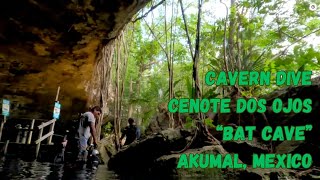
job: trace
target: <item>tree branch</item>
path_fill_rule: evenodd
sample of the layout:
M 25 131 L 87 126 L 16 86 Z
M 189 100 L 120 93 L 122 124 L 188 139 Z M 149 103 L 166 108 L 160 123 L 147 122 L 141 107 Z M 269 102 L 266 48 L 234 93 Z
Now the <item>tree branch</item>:
M 157 4 L 151 7 L 146 13 L 132 21 L 134 23 L 139 20 L 140 20 L 144 18 L 152 11 L 165 2 L 165 0 L 160 1 L 158 4 Z
M 145 19 L 143 19 L 145 22 L 147 26 L 154 38 L 154 39 L 158 39 L 154 32 L 148 24 Z M 164 52 L 167 58 L 167 60 L 169 56 L 166 50 L 159 41 L 157 41 L 161 48 Z
M 185 29 L 187 38 L 188 39 L 188 43 L 190 51 L 191 57 L 192 59 L 194 56 L 194 54 L 192 48 L 193 50 L 192 46 L 189 33 L 188 30 L 187 24 L 186 20 L 183 6 L 182 1 L 183 0 L 179 0 L 180 6 L 181 6 L 181 10 L 184 22 Z
M 320 31 L 320 27 L 319 29 L 317 29 L 311 32 L 310 33 L 303 36 L 298 39 L 292 43 L 283 50 L 277 54 L 273 57 L 270 59 L 273 60 L 281 56 L 281 55 L 285 54 L 285 53 L 289 48 L 290 47 L 295 44 L 307 37 L 319 31 Z
M 227 60 L 226 47 L 226 41 L 227 37 L 226 36 L 226 32 L 228 17 L 228 8 L 226 4 L 220 0 L 220 4 L 221 2 L 226 8 L 226 19 L 224 25 L 224 39 L 223 44 L 224 54 L 223 54 L 225 66 L 224 70 L 227 72 L 229 71 L 228 66 Z

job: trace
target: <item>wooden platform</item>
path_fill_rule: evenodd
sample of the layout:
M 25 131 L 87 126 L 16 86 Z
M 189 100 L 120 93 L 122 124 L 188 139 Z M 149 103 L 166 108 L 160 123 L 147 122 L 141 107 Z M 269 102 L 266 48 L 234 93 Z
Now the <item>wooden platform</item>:
M 11 142 L 9 142 L 9 143 L 6 156 L 24 159 L 25 160 L 35 160 L 36 158 L 36 150 L 37 144 L 26 144 Z M 50 162 L 52 161 L 59 150 L 59 147 L 54 145 L 55 144 L 46 145 L 48 144 L 41 144 L 41 146 L 37 160 Z M 5 142 L 0 142 L 0 150 L 2 150 L 0 156 L 4 156 L 3 151 L 5 146 Z

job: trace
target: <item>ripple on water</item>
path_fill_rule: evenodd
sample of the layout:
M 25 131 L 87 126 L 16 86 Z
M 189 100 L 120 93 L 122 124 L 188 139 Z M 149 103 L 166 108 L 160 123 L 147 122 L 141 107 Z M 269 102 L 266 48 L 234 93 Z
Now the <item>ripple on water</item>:
M 0 162 L 0 180 L 10 179 L 11 180 L 22 179 L 26 180 L 31 179 L 36 179 L 40 180 L 49 179 L 65 179 L 69 180 L 90 179 L 105 180 L 103 179 L 117 180 L 119 179 L 117 175 L 110 171 L 108 171 L 107 166 L 101 164 L 97 170 L 86 169 L 85 167 L 79 167 L 68 165 L 57 165 L 52 163 L 42 162 L 35 162 L 37 161 L 30 162 L 26 162 L 19 159 L 7 159 Z

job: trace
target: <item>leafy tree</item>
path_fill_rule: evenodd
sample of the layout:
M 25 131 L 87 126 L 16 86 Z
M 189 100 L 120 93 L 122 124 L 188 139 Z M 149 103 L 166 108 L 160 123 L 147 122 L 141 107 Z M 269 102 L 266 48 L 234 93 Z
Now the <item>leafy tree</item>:
M 226 17 L 218 17 L 212 16 L 213 10 L 209 8 L 198 14 L 199 2 L 188 0 L 170 1 L 156 0 L 145 7 L 133 20 L 132 26 L 128 26 L 126 37 L 130 43 L 128 54 L 127 72 L 125 77 L 123 99 L 121 114 L 126 114 L 122 119 L 132 116 L 140 120 L 142 124 L 147 125 L 152 116 L 156 113 L 157 106 L 162 103 L 167 103 L 170 98 L 200 98 L 227 97 L 236 90 L 239 92 L 237 96 L 256 97 L 275 90 L 278 86 L 262 87 L 258 85 L 250 87 L 221 87 L 205 85 L 204 81 L 205 73 L 211 70 L 218 72 L 223 71 L 270 71 L 274 73 L 280 70 L 292 71 L 305 70 L 311 70 L 315 73 L 319 71 L 320 60 L 319 45 L 310 44 L 310 37 L 320 37 L 320 22 L 317 12 L 308 10 L 311 1 L 303 0 L 285 0 L 273 1 L 269 0 L 259 1 L 254 0 L 206 1 L 200 1 L 201 7 L 212 6 L 226 9 Z M 206 120 L 205 124 L 210 125 L 210 121 Z

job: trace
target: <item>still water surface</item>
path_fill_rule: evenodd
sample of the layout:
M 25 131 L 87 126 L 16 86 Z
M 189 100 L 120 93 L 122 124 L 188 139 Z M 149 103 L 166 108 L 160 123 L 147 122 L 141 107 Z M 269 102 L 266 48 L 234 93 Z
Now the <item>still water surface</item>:
M 120 179 L 116 174 L 108 170 L 106 165 L 100 165 L 97 170 L 86 169 L 85 167 L 77 167 L 69 165 L 56 164 L 44 162 L 35 162 L 37 161 L 30 162 L 26 162 L 19 159 L 2 159 L 0 162 L 0 180 L 16 180 L 21 179 L 26 180 L 30 179 L 45 180 L 50 179 L 54 180 L 58 179 L 62 180 L 80 180 L 84 179 L 105 180 L 116 180 Z

